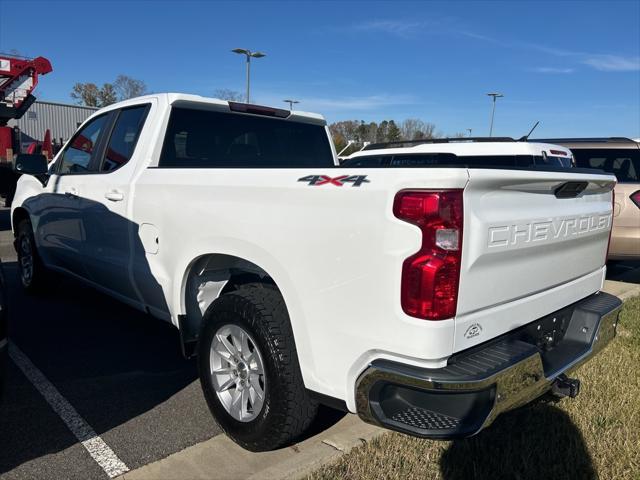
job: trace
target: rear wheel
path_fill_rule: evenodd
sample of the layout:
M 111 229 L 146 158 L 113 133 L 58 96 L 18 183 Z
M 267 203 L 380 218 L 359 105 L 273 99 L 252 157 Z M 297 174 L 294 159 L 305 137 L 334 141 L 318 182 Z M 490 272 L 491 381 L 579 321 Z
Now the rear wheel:
M 24 289 L 29 292 L 35 292 L 40 290 L 44 285 L 45 269 L 38 254 L 34 238 L 32 226 L 30 221 L 26 219 L 19 222 L 17 227 L 16 246 L 18 261 L 18 271 L 20 282 Z
M 281 295 L 274 287 L 252 284 L 221 296 L 207 310 L 199 342 L 199 369 L 202 388 L 209 407 L 218 425 L 239 445 L 253 451 L 271 450 L 289 444 L 305 431 L 315 416 L 318 406 L 308 395 L 303 383 L 288 314 Z

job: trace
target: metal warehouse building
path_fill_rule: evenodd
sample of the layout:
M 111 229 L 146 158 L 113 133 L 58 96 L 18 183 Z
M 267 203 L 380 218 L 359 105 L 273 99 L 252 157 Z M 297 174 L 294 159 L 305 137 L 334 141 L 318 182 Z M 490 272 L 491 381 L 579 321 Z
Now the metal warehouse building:
M 98 108 L 42 101 L 36 101 L 23 116 L 20 120 L 10 120 L 7 125 L 12 126 L 18 125 L 23 134 L 24 141 L 37 140 L 42 141 L 46 130 L 50 128 L 52 139 L 59 143 L 61 138 L 65 141 L 75 132 L 79 124 L 85 120 L 97 110 Z

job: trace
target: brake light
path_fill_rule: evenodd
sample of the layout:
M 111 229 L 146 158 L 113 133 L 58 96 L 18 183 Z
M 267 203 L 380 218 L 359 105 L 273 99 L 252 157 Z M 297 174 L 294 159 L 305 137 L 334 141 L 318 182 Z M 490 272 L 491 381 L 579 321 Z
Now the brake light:
M 550 153 L 553 155 L 568 156 L 568 155 L 565 151 L 557 150 L 552 150 L 554 149 L 550 150 Z
M 637 207 L 640 208 L 640 190 L 639 190 L 632 194 L 631 194 L 630 198 Z
M 422 245 L 419 251 L 405 260 L 403 264 L 401 283 L 401 302 L 404 312 L 413 317 L 431 320 L 440 320 L 454 317 L 456 313 L 461 261 L 463 222 L 463 190 L 445 190 L 443 191 L 401 191 L 396 195 L 393 210 L 395 216 L 401 220 L 417 225 L 422 230 Z
M 261 115 L 282 118 L 288 118 L 291 112 L 288 110 L 269 107 L 251 104 L 242 103 L 234 102 L 229 101 L 228 103 L 231 111 Z

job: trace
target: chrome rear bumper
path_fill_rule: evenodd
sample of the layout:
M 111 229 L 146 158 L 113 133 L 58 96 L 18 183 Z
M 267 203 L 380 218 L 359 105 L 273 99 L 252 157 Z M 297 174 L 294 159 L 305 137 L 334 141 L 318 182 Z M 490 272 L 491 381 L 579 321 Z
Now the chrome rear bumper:
M 453 356 L 446 367 L 439 369 L 424 369 L 385 360 L 373 361 L 356 382 L 356 403 L 358 415 L 367 422 L 420 437 L 442 439 L 472 436 L 491 424 L 499 414 L 530 402 L 548 391 L 559 376 L 572 370 L 604 348 L 615 336 L 619 310 L 622 303 L 617 297 L 601 292 L 491 341 Z

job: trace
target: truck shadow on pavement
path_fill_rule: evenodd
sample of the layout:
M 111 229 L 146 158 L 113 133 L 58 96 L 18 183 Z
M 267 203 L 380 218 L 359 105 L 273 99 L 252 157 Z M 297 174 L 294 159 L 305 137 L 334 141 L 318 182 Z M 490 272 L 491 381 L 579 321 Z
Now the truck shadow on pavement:
M 43 293 L 36 295 L 27 295 L 19 284 L 15 253 L 10 245 L 8 210 L 0 210 L 0 247 L 8 289 L 10 342 L 19 348 L 129 468 L 139 467 L 206 440 L 220 432 L 209 411 L 200 388 L 196 360 L 184 360 L 181 353 L 178 330 L 171 324 L 151 317 L 62 274 L 52 274 Z M 16 365 L 10 360 L 3 397 L 0 401 L 0 475 L 13 470 L 10 476 L 18 478 L 104 478 L 104 474 L 84 451 L 72 433 Z M 79 215 L 61 207 L 49 221 L 60 222 L 68 231 L 85 232 L 76 239 L 99 237 L 106 242 L 105 254 L 115 255 L 116 233 L 135 228 L 133 251 L 144 260 L 143 247 L 137 234 L 138 226 L 87 199 L 82 199 L 83 212 Z M 136 273 L 146 279 L 144 293 L 161 309 L 166 308 L 160 285 L 155 281 L 146 262 L 138 262 Z M 344 414 L 324 408 L 306 436 L 320 432 L 337 422 Z
M 42 294 L 27 295 L 19 285 L 15 252 L 10 248 L 9 211 L 1 210 L 0 215 L 3 260 L 9 300 L 9 338 L 73 407 L 78 413 L 130 468 L 135 468 L 207 439 L 219 432 L 201 394 L 195 361 L 186 361 L 181 355 L 178 331 L 170 324 L 153 318 L 60 274 L 50 274 Z M 75 437 L 13 360 L 9 364 L 3 400 L 0 406 L 0 473 L 13 470 L 12 476 L 28 478 L 96 477 L 96 465 L 78 443 Z M 44 194 L 29 199 L 33 208 L 52 203 L 57 207 L 41 212 L 38 220 L 51 229 L 44 231 L 52 254 L 80 269 L 90 264 L 95 274 L 121 276 L 122 280 L 114 287 L 126 291 L 127 275 L 122 272 L 128 261 L 119 254 L 127 251 L 128 230 L 134 229 L 132 250 L 138 257 L 136 273 L 146 280 L 145 298 L 162 311 L 168 311 L 161 288 L 151 274 L 138 233 L 138 225 L 110 211 L 102 204 L 88 199 L 57 194 Z M 105 475 L 98 467 L 97 477 Z
M 523 479 L 558 479 L 595 480 L 597 476 L 592 460 L 580 430 L 575 426 L 569 415 L 552 404 L 538 402 L 500 416 L 491 427 L 472 438 L 454 441 L 441 457 L 440 466 L 442 477 L 447 480 L 512 478 Z

